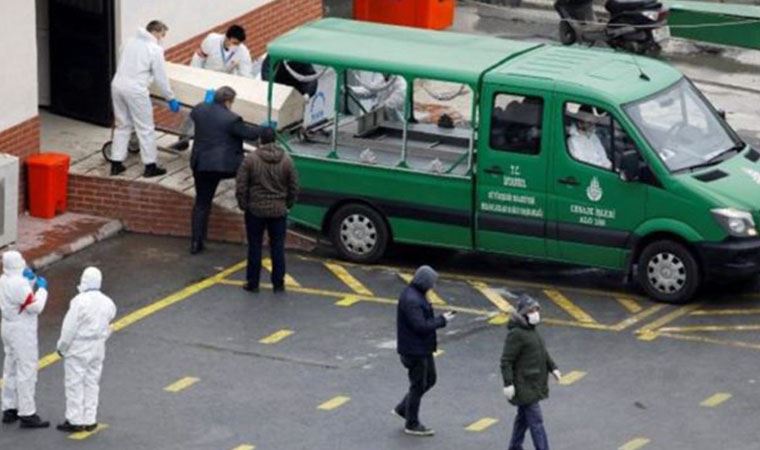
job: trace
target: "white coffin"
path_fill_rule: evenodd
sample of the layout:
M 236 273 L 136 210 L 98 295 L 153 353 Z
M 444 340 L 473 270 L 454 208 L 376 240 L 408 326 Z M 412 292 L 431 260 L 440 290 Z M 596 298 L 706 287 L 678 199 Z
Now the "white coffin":
M 241 116 L 244 121 L 257 124 L 264 123 L 267 119 L 267 104 L 268 82 L 257 79 L 248 78 L 167 62 L 166 67 L 167 75 L 176 97 L 182 104 L 195 105 L 203 101 L 207 90 L 227 86 L 233 88 L 238 94 L 231 109 Z M 272 120 L 276 122 L 279 129 L 303 120 L 306 100 L 298 91 L 291 87 L 274 83 L 272 101 Z M 160 96 L 161 94 L 154 84 L 151 89 L 151 94 Z

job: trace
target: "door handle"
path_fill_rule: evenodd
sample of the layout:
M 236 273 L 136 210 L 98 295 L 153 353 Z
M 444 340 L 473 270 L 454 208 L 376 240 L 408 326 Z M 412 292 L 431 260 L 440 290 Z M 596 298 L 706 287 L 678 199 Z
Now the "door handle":
M 502 169 L 498 166 L 494 165 L 494 166 L 484 169 L 484 172 L 489 174 L 496 175 L 503 175 L 504 173 Z
M 576 178 L 572 176 L 568 176 L 568 177 L 558 179 L 558 182 L 565 185 L 576 186 L 580 184 Z

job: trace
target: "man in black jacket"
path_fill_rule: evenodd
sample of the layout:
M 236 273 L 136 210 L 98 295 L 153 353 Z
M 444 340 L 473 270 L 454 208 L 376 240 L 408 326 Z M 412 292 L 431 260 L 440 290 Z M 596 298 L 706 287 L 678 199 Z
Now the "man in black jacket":
M 437 340 L 436 329 L 444 327 L 454 316 L 454 312 L 447 312 L 442 315 L 436 316 L 430 303 L 426 297 L 426 293 L 433 288 L 439 275 L 430 267 L 425 265 L 418 268 L 410 284 L 405 288 L 400 297 L 397 309 L 397 349 L 402 363 L 408 371 L 410 386 L 407 394 L 392 412 L 406 421 L 404 432 L 408 434 L 420 436 L 431 436 L 435 432 L 420 423 L 418 416 L 421 398 L 436 383 L 436 372 L 433 354 L 437 349 Z
M 192 227 L 191 254 L 195 254 L 203 250 L 207 232 L 208 221 L 214 196 L 221 179 L 234 178 L 244 157 L 243 140 L 255 141 L 259 138 L 261 127 L 244 123 L 241 117 L 230 110 L 237 93 L 232 88 L 225 86 L 220 88 L 214 93 L 213 102 L 197 104 L 190 115 L 195 127 L 193 147 L 190 161 L 195 184 L 196 198 L 192 215 Z

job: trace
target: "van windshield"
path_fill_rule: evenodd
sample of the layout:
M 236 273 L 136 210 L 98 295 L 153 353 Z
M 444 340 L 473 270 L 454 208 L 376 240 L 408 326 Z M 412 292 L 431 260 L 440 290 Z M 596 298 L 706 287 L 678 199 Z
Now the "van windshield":
M 745 146 L 741 141 L 717 114 L 702 95 L 685 77 L 673 86 L 654 96 L 638 102 L 627 105 L 624 109 L 667 167 L 673 172 L 718 164 L 742 150 Z

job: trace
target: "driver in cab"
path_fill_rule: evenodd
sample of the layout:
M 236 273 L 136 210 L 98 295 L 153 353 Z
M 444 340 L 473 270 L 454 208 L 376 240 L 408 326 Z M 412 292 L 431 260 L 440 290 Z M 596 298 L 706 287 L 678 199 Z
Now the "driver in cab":
M 576 160 L 609 170 L 613 167 L 606 150 L 596 131 L 596 117 L 591 106 L 586 105 L 582 105 L 577 114 L 577 119 L 573 121 L 568 133 L 568 149 L 572 157 Z

